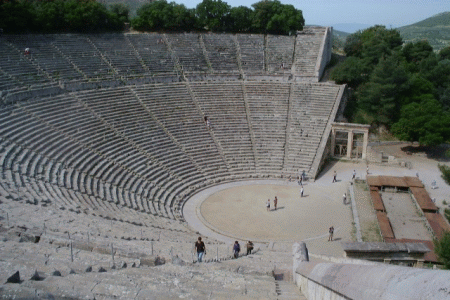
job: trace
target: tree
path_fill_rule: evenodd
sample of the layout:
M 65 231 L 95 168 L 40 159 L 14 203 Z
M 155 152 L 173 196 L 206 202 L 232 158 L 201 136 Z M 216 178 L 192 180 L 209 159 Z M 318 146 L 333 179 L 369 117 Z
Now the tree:
M 296 31 L 302 30 L 305 22 L 301 10 L 297 10 L 294 6 L 281 4 L 278 0 L 264 0 L 251 5 L 254 9 L 253 24 L 253 29 L 258 32 L 262 33 L 285 34 Z
M 117 3 L 110 5 L 110 8 L 109 8 L 112 13 L 118 16 L 120 21 L 124 23 L 127 22 L 129 22 L 129 7 L 126 5 L 122 3 Z
M 439 240 L 435 240 L 434 243 L 435 249 L 434 247 L 434 252 L 435 252 L 439 259 L 443 264 L 443 269 L 447 269 L 446 270 L 450 269 L 450 232 L 445 232 Z
M 373 64 L 377 64 L 379 60 L 388 56 L 391 55 L 394 50 L 398 50 L 401 46 L 403 42 L 399 33 L 399 32 L 393 29 L 386 29 L 385 26 L 377 25 L 362 31 L 357 32 L 347 37 L 345 46 L 344 47 L 347 56 L 354 56 L 365 59 Z
M 35 16 L 33 8 L 32 3 L 28 1 L 12 0 L 0 0 L 0 27 L 6 32 L 22 32 L 34 27 Z
M 441 60 L 450 59 L 450 46 L 447 47 L 442 49 L 441 49 L 439 53 L 439 56 Z
M 428 57 L 433 54 L 433 49 L 430 44 L 426 41 L 417 41 L 419 42 L 412 43 L 408 43 L 404 45 L 401 51 L 402 54 L 408 62 L 417 63 Z
M 230 7 L 227 3 L 220 0 L 203 0 L 196 8 L 196 14 L 200 25 L 207 30 L 216 31 L 225 31 L 227 28 L 228 22 L 230 15 Z
M 358 87 L 357 91 L 356 91 L 358 99 L 358 106 L 370 115 L 372 115 L 376 123 L 385 125 L 389 127 L 394 122 L 398 119 L 400 107 L 400 99 L 402 95 L 408 87 L 408 74 L 399 61 L 398 57 L 391 56 L 382 60 L 375 68 L 370 77 L 370 81 Z
M 137 30 L 190 30 L 194 28 L 195 24 L 194 18 L 192 10 L 188 10 L 184 5 L 177 4 L 174 2 L 168 3 L 164 0 L 159 0 L 145 4 L 137 11 L 137 17 L 132 20 L 132 26 Z
M 392 133 L 400 139 L 408 141 L 418 141 L 421 145 L 432 146 L 439 145 L 450 138 L 450 114 L 443 112 L 442 108 L 438 101 L 431 96 L 433 95 L 424 96 L 420 103 L 413 102 L 402 107 L 399 121 L 392 126 Z
M 244 6 L 241 6 L 237 7 L 231 7 L 230 12 L 228 24 L 227 28 L 233 32 L 250 32 L 252 27 L 252 25 L 253 11 L 249 8 Z
M 342 63 L 332 70 L 331 78 L 339 84 L 347 83 L 350 87 L 355 88 L 369 79 L 369 75 L 372 69 L 367 65 L 365 61 L 359 58 L 355 57 L 349 57 Z

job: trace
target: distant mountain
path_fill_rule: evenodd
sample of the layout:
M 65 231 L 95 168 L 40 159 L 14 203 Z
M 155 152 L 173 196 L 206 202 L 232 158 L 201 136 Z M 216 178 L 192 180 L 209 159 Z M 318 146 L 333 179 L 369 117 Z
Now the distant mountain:
M 341 23 L 337 24 L 331 25 L 332 26 L 334 30 L 345 32 L 350 34 L 356 32 L 356 31 L 365 29 L 370 27 L 373 26 L 368 24 L 352 23 Z
M 333 28 L 333 48 L 337 51 L 343 51 L 343 50 L 347 36 L 350 35 L 349 33 L 340 31 Z
M 436 51 L 446 47 L 450 46 L 450 12 L 444 12 L 421 21 L 410 25 L 397 28 L 405 42 L 410 42 L 422 40 L 427 40 L 434 49 Z

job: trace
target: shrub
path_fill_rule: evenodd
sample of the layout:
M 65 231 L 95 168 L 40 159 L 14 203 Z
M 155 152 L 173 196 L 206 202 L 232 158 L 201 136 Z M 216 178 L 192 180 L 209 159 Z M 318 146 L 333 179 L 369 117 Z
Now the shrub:
M 434 243 L 435 248 L 434 251 L 435 253 L 443 264 L 443 269 L 450 269 L 450 232 L 445 232 L 443 236 L 439 240 L 435 240 Z

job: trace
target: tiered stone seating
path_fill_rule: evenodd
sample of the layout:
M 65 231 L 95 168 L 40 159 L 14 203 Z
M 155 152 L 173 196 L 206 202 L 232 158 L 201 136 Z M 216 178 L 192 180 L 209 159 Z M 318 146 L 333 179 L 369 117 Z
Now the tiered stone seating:
M 162 35 L 157 33 L 150 33 L 146 34 L 130 34 L 125 36 L 130 42 L 138 53 L 141 58 L 151 73 L 156 74 L 174 74 L 175 70 L 175 64 L 172 59 L 171 54 L 164 40 Z
M 285 36 L 267 35 L 267 43 L 266 52 L 268 63 L 268 73 L 272 74 L 275 73 L 291 73 L 291 68 L 293 64 L 294 46 L 296 38 L 295 36 Z
M 144 85 L 135 89 L 146 108 L 150 110 L 155 118 L 160 122 L 178 145 L 206 177 L 210 179 L 227 175 L 227 171 L 226 166 L 219 152 L 215 143 L 203 122 L 203 118 L 200 113 L 196 108 L 192 98 L 184 84 L 175 83 L 168 85 Z
M 22 50 L 26 48 L 31 48 L 31 55 L 26 57 L 32 61 L 41 68 L 55 80 L 79 80 L 84 78 L 82 73 L 76 70 L 76 69 L 53 45 L 53 35 L 13 35 L 7 37 L 9 42 L 10 42 L 18 49 Z
M 316 76 L 315 72 L 320 50 L 323 40 L 326 29 L 325 27 L 305 27 L 303 31 L 298 33 L 296 41 L 294 59 L 295 69 L 295 73 L 302 76 L 309 77 L 314 77 Z
M 109 124 L 147 157 L 145 160 L 137 161 L 137 164 L 144 169 L 141 174 L 160 188 L 156 195 L 162 197 L 167 193 L 170 195 L 160 200 L 164 205 L 169 206 L 173 204 L 175 194 L 180 193 L 179 189 L 187 189 L 187 182 L 194 184 L 205 180 L 187 155 L 180 150 L 176 145 L 159 126 L 152 116 L 129 89 L 125 88 L 120 88 L 91 92 L 87 92 L 76 96 L 88 105 L 96 114 L 100 118 Z M 157 171 L 163 171 L 162 175 Z M 152 102 L 150 107 L 155 106 Z M 141 99 L 145 99 L 144 95 Z
M 319 84 L 300 83 L 292 86 L 291 97 L 292 101 L 289 113 L 290 123 L 288 130 L 288 139 L 287 144 L 288 152 L 285 158 L 285 171 L 292 175 L 298 175 L 299 171 L 309 172 L 312 163 L 315 157 L 333 107 L 341 87 L 333 85 Z
M 97 48 L 114 67 L 115 70 L 117 70 L 119 75 L 133 75 L 145 73 L 144 67 L 140 60 L 138 59 L 137 54 L 129 43 L 125 35 L 109 34 L 102 34 L 100 35 L 90 35 L 89 38 Z
M 211 64 L 212 69 L 216 72 L 237 73 L 239 72 L 237 58 L 237 54 L 236 45 L 231 34 L 202 34 L 203 38 L 208 57 Z
M 20 82 L 12 78 L 12 76 L 5 73 L 1 70 L 0 71 L 0 90 L 2 91 L 11 90 L 15 88 L 22 88 L 22 86 Z
M 240 52 L 242 67 L 245 73 L 251 74 L 258 73 L 265 73 L 265 66 L 264 35 L 257 34 L 253 35 L 253 34 L 248 35 L 238 34 L 237 39 L 239 44 Z
M 84 74 L 88 77 L 95 78 L 105 79 L 116 72 L 112 68 L 102 56 L 102 53 L 97 50 L 89 40 L 88 38 L 82 35 L 55 35 L 52 44 L 63 56 L 73 64 Z
M 217 140 L 224 152 L 225 157 L 228 163 L 231 167 L 230 172 L 234 174 L 250 175 L 255 173 L 254 158 L 245 105 L 242 87 L 240 82 L 224 83 L 204 83 L 190 83 L 194 95 L 200 106 L 203 114 L 207 116 L 212 125 L 212 129 Z
M 284 153 L 287 118 L 289 95 L 289 84 L 281 83 L 256 83 L 248 82 L 245 84 L 246 94 L 248 100 L 253 131 L 256 139 L 254 142 L 256 150 L 256 168 L 259 173 L 266 174 L 279 175 L 283 166 Z
M 154 209 L 149 208 L 145 203 L 147 198 L 143 199 L 139 196 L 133 195 L 131 200 L 128 190 L 124 195 L 124 189 L 128 182 L 124 179 L 129 179 L 130 173 L 146 181 L 152 180 L 145 172 L 145 157 L 136 149 L 111 129 L 107 128 L 76 100 L 68 98 L 60 99 L 56 97 L 43 103 L 31 103 L 25 106 L 26 111 L 38 117 L 41 122 L 45 122 L 63 134 L 67 136 L 76 144 L 81 144 L 81 149 L 72 149 L 72 154 L 61 162 L 68 165 L 67 179 L 59 181 L 68 182 L 67 186 L 79 191 L 93 195 L 106 194 L 111 194 L 110 200 L 135 209 L 168 217 L 173 217 L 172 212 L 161 205 Z M 45 176 L 54 183 L 58 182 L 55 177 Z M 57 170 L 53 174 L 65 173 L 64 167 L 61 171 Z M 99 193 L 99 188 L 107 189 Z M 99 178 L 104 184 L 97 183 Z M 159 185 L 154 182 L 154 188 Z M 47 134 L 41 136 L 48 136 Z
M 16 88 L 21 89 L 38 85 L 51 83 L 50 79 L 46 77 L 44 73 L 31 63 L 24 54 L 22 48 L 22 51 L 8 45 L 6 40 L 2 38 L 0 41 L 0 71 L 1 69 L 0 85 L 8 89 Z
M 173 34 L 167 35 L 168 40 L 172 47 L 172 48 L 182 67 L 185 72 L 207 72 L 210 68 L 206 60 L 202 47 L 200 43 L 200 35 L 195 33 L 185 33 L 183 34 Z

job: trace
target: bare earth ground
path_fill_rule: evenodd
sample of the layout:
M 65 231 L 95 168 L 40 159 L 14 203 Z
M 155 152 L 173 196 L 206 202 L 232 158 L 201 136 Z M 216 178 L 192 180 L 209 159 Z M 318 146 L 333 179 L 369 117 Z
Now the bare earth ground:
M 356 200 L 356 205 L 358 213 L 362 235 L 363 241 L 380 242 L 382 241 L 376 216 L 370 196 L 366 183 L 355 183 L 354 188 L 354 193 Z
M 432 240 L 432 237 L 425 226 L 425 221 L 423 214 L 419 213 L 409 193 L 397 193 L 383 192 L 381 194 L 385 208 L 393 229 L 395 237 L 398 239 L 409 239 Z

